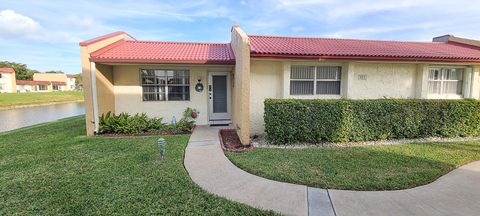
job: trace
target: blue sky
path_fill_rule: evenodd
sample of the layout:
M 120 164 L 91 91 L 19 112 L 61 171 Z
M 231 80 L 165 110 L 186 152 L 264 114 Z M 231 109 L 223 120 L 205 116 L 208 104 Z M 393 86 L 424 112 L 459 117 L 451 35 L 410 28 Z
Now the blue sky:
M 115 31 L 126 31 L 139 40 L 145 40 L 229 42 L 231 24 L 238 24 L 249 34 L 269 34 L 278 35 L 400 40 L 430 41 L 432 37 L 449 33 L 457 36 L 480 39 L 480 1 L 402 0 L 395 1 L 367 0 L 348 1 L 340 0 L 248 0 L 234 1 L 194 0 L 156 1 L 146 0 L 124 1 L 120 0 L 98 1 L 74 1 L 34 0 L 30 1 L 14 0 L 10 1 L 0 0 L 0 60 L 4 60 L 25 63 L 32 69 L 43 71 L 50 70 L 60 70 L 70 73 L 79 73 L 81 69 L 78 42 Z

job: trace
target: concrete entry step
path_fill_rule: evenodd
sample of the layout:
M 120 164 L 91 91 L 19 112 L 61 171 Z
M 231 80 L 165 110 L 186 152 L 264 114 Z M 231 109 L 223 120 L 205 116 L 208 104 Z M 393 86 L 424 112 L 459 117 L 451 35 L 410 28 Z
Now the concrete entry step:
M 225 126 L 226 125 L 230 125 L 232 123 L 231 119 L 219 119 L 215 120 L 209 120 L 209 125 L 212 126 L 221 125 Z

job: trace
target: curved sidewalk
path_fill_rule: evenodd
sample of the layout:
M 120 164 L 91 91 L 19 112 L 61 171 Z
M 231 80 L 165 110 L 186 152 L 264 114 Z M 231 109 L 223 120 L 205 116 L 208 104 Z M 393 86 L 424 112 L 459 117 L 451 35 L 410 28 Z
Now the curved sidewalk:
M 328 190 L 274 181 L 250 174 L 233 165 L 224 154 L 219 144 L 218 129 L 204 126 L 200 126 L 195 129 L 186 148 L 184 163 L 185 167 L 193 181 L 206 190 L 217 195 L 261 209 L 271 210 L 288 215 L 476 215 L 480 210 L 480 161 L 466 165 L 442 177 L 431 184 L 407 190 L 393 191 L 358 191 Z

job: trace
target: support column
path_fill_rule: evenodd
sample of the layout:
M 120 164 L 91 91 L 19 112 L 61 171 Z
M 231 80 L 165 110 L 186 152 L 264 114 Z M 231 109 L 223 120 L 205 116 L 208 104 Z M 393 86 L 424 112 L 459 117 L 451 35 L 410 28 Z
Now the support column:
M 99 125 L 99 117 L 98 104 L 97 84 L 96 79 L 97 81 L 96 74 L 96 66 L 94 62 L 91 62 L 90 73 L 91 71 L 91 80 L 92 86 L 91 84 L 91 89 L 93 108 L 94 128 L 94 132 L 97 133 L 98 133 Z

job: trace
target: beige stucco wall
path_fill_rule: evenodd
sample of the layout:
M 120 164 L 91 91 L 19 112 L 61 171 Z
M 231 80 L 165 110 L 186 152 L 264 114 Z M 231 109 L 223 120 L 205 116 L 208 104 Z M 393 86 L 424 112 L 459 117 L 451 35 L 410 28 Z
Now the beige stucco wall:
M 15 93 L 16 91 L 16 84 L 15 73 L 0 73 L 2 78 L 0 78 L 0 85 L 2 85 L 3 89 L 0 90 L 1 93 Z
M 287 98 L 310 99 L 324 99 L 341 98 L 341 95 L 336 96 L 328 95 L 314 95 L 308 96 L 294 95 L 290 95 L 290 69 L 291 65 L 314 65 L 337 66 L 341 66 L 343 71 L 346 66 L 345 62 L 332 62 L 304 61 L 293 61 L 273 59 L 260 59 L 256 58 L 251 60 L 250 83 L 250 113 L 249 117 L 250 121 L 250 135 L 260 134 L 264 134 L 264 122 L 263 118 L 264 112 L 264 100 L 268 98 Z M 343 82 L 343 76 L 342 74 L 341 94 L 347 93 L 343 90 L 345 86 Z
M 115 103 L 115 113 L 125 112 L 133 114 L 144 112 L 150 117 L 162 117 L 166 123 L 170 123 L 174 115 L 177 121 L 181 119 L 184 110 L 188 107 L 197 109 L 200 113 L 196 121 L 197 125 L 204 125 L 208 124 L 208 72 L 230 72 L 234 69 L 230 66 L 211 66 L 179 65 L 118 65 L 113 68 Z M 140 69 L 185 69 L 190 71 L 190 101 L 143 101 L 142 90 L 140 76 Z M 204 90 L 200 92 L 195 91 L 195 87 L 199 79 L 204 86 Z
M 264 128 L 263 113 L 264 115 L 264 100 L 267 98 L 283 98 L 283 63 L 279 61 L 263 61 L 253 60 L 251 62 L 250 85 L 250 110 L 251 110 L 249 118 L 250 120 L 250 131 L 251 135 L 259 134 L 263 134 Z
M 319 98 L 323 99 L 334 98 L 367 99 L 390 98 L 428 98 L 427 89 L 428 68 L 440 65 L 431 63 L 397 63 L 375 62 L 346 62 L 324 61 L 320 62 L 316 61 L 298 61 L 271 59 L 261 59 L 257 58 L 251 60 L 250 85 L 251 90 L 250 97 L 250 131 L 251 135 L 260 134 L 264 133 L 264 122 L 263 118 L 264 110 L 264 100 L 267 98 Z M 312 96 L 294 96 L 289 94 L 290 88 L 290 67 L 295 64 L 302 65 L 334 65 L 342 67 L 342 72 L 341 95 L 337 96 L 324 96 L 320 95 Z M 470 69 L 472 76 L 470 85 L 466 79 L 464 79 L 465 89 L 471 92 L 469 98 L 480 98 L 480 66 L 472 66 L 465 65 Z M 366 80 L 359 80 L 359 75 L 366 75 Z
M 99 116 L 107 112 L 115 112 L 115 105 L 114 84 L 113 66 L 100 64 L 95 64 L 96 70 L 96 82 L 97 88 L 98 106 Z
M 349 84 L 352 90 L 347 98 L 356 99 L 394 98 L 415 98 L 415 89 L 417 74 L 416 76 L 417 64 L 385 63 L 360 63 L 356 62 L 354 66 L 354 71 L 353 82 Z M 360 80 L 358 76 L 366 75 L 366 80 Z
M 243 144 L 250 144 L 250 121 L 249 117 L 250 113 L 249 109 L 250 85 L 250 52 L 249 39 L 245 32 L 237 26 L 233 26 L 231 34 L 231 44 L 236 60 L 233 79 L 232 106 L 232 115 L 233 127 L 236 129 L 242 143 Z
M 91 80 L 91 63 L 89 59 L 91 53 L 108 45 L 120 40 L 125 39 L 131 39 L 127 34 L 123 34 L 112 37 L 98 41 L 89 45 L 84 46 L 80 46 L 80 56 L 82 68 L 82 77 L 84 93 L 85 114 L 86 128 L 87 135 L 90 136 L 94 134 L 95 117 L 93 114 L 92 84 Z M 98 72 L 95 73 L 98 74 Z
M 50 81 L 67 82 L 67 78 L 66 74 L 48 73 L 34 73 L 33 78 L 34 81 Z
M 34 87 L 35 86 L 29 85 L 17 85 L 17 90 L 20 92 L 31 92 L 35 90 Z
M 76 78 L 69 78 L 67 77 L 66 89 L 67 91 L 71 91 L 75 90 L 75 84 Z

